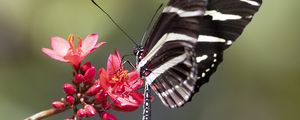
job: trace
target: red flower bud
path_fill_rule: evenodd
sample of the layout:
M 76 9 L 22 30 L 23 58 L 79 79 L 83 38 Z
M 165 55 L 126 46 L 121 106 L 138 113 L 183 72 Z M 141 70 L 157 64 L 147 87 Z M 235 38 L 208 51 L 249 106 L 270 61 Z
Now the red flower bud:
M 64 84 L 63 88 L 65 93 L 68 95 L 72 95 L 76 93 L 76 91 L 75 87 L 71 84 L 67 84 L 69 83 L 65 84 Z
M 86 105 L 85 104 L 84 109 L 86 112 L 87 117 L 95 116 L 96 115 L 96 111 L 94 107 L 91 105 Z
M 59 101 L 56 101 L 52 103 L 52 107 L 56 109 L 61 109 L 65 108 L 65 104 L 64 103 Z
M 89 88 L 86 93 L 88 96 L 93 96 L 97 94 L 100 90 L 101 88 L 100 84 L 95 84 Z
M 66 96 L 65 100 L 67 104 L 72 105 L 75 103 L 75 98 L 73 96 L 67 95 L 69 96 Z
M 88 116 L 87 115 L 86 111 L 84 110 L 86 109 L 79 109 L 77 112 L 77 116 L 81 118 L 84 117 Z
M 96 103 L 100 103 L 106 100 L 107 100 L 107 98 L 108 94 L 106 92 L 102 91 L 102 92 L 96 94 L 95 97 L 95 101 Z
M 73 81 L 75 84 L 79 84 L 83 82 L 84 80 L 84 76 L 81 74 L 76 74 L 74 77 Z
M 96 70 L 95 67 L 90 67 L 92 68 L 89 68 L 86 72 L 84 76 L 85 81 L 84 82 L 85 84 L 89 84 L 89 85 L 93 83 L 94 78 L 96 74 Z
M 84 64 L 81 68 L 82 73 L 85 73 L 88 69 L 92 67 L 91 62 L 88 62 Z
M 109 102 L 107 101 L 103 101 L 105 102 L 101 102 L 103 103 L 101 104 L 103 108 L 103 109 L 108 110 L 112 107 L 111 106 Z
M 102 112 L 101 115 L 102 120 L 117 120 L 117 118 L 112 114 L 106 112 Z

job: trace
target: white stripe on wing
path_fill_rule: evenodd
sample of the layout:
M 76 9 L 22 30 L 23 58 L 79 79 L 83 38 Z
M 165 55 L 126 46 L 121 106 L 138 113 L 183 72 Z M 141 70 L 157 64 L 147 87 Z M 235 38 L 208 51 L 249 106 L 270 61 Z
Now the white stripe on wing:
M 147 84 L 150 85 L 151 85 L 154 80 L 163 73 L 170 68 L 178 64 L 179 63 L 180 63 L 186 59 L 187 55 L 186 53 L 183 54 L 178 56 L 166 62 L 157 68 L 152 71 L 149 75 L 145 77 L 146 81 Z
M 204 14 L 203 10 L 188 11 L 183 10 L 172 6 L 168 6 L 164 8 L 162 12 L 165 13 L 175 13 L 179 15 L 179 17 L 189 17 L 202 16 Z

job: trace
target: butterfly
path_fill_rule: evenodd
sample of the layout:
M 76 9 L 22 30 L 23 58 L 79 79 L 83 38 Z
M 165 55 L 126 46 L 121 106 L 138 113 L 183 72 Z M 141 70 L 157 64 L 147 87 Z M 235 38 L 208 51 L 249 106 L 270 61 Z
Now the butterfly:
M 200 87 L 204 84 L 208 82 L 210 77 L 217 69 L 218 65 L 222 62 L 224 50 L 231 46 L 234 41 L 240 36 L 246 26 L 251 20 L 262 4 L 262 0 L 170 0 L 166 6 L 165 5 L 159 18 L 151 31 L 149 36 L 143 46 L 138 48 L 135 53 L 137 58 L 137 70 L 145 80 L 149 88 L 146 88 L 146 92 L 150 92 L 150 87 L 157 94 L 164 105 L 171 108 L 175 108 L 183 106 L 186 103 L 190 101 L 194 94 L 198 92 Z M 149 94 L 145 96 L 145 101 L 150 101 Z
M 134 53 L 136 57 L 137 64 L 136 69 L 140 73 L 141 79 L 145 79 L 146 83 L 144 92 L 143 120 L 151 120 L 151 89 L 157 94 L 164 105 L 170 108 L 177 108 L 182 106 L 191 100 L 194 94 L 198 92 L 200 87 L 204 84 L 208 82 L 212 74 L 216 71 L 218 66 L 223 61 L 223 52 L 240 36 L 244 29 L 251 20 L 262 4 L 262 0 L 169 0 L 168 4 L 163 9 L 144 45 L 138 45 L 112 18 L 108 13 L 93 0 L 90 0 L 96 5 L 136 46 Z

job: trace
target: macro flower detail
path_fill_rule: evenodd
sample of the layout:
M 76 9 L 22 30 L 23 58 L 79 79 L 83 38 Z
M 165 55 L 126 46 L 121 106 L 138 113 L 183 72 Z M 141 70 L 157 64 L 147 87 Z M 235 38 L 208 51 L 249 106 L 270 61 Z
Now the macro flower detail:
M 139 73 L 136 71 L 129 72 L 123 68 L 123 64 L 120 56 L 118 51 L 116 50 L 114 53 L 109 56 L 107 64 L 107 71 L 103 68 L 102 67 L 99 71 L 99 79 L 102 87 L 108 94 L 112 102 L 112 106 L 115 110 L 128 112 L 136 110 L 143 102 L 144 99 L 142 94 L 138 92 L 137 91 L 138 88 L 143 85 L 143 80 L 139 79 Z
M 82 60 L 85 59 L 86 56 L 96 50 L 97 48 L 106 43 L 107 42 L 103 42 L 97 43 L 98 39 L 98 34 L 92 34 L 88 35 L 83 41 L 79 36 L 78 38 L 78 42 L 77 46 L 75 46 L 74 41 L 74 35 L 72 34 L 70 34 L 66 40 L 60 37 L 52 37 L 51 40 L 51 45 L 52 49 L 44 48 L 42 48 L 42 50 L 45 54 L 54 59 L 60 61 L 64 62 L 68 62 L 72 64 L 75 68 L 78 68 Z
M 53 108 L 37 114 L 25 119 L 27 120 L 40 119 L 46 116 L 51 116 L 53 112 L 59 113 L 69 109 L 73 109 L 73 114 L 64 120 L 82 120 L 86 118 L 93 117 L 97 114 L 99 115 L 101 120 L 117 120 L 117 117 L 110 113 L 109 110 L 115 110 L 125 112 L 130 112 L 135 110 L 144 102 L 144 96 L 137 90 L 142 86 L 144 82 L 137 71 L 133 70 L 131 71 L 124 68 L 120 54 L 117 50 L 107 58 L 107 69 L 100 68 L 97 75 L 97 69 L 88 60 L 86 63 L 82 64 L 83 59 L 89 54 L 105 43 L 104 41 L 97 44 L 98 34 L 89 34 L 83 42 L 79 36 L 78 44 L 75 47 L 74 40 L 74 35 L 70 35 L 67 40 L 67 41 L 59 37 L 53 37 L 51 40 L 52 49 L 44 48 L 41 50 L 53 59 L 65 62 L 69 62 L 73 67 L 73 78 L 68 82 L 63 85 L 63 91 L 66 95 L 58 101 L 51 102 Z

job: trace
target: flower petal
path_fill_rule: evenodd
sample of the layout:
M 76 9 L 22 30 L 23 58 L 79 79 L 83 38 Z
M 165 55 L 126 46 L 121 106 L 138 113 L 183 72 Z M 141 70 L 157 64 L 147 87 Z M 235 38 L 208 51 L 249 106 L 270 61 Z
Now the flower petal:
M 116 49 L 114 54 L 110 54 L 110 55 L 108 59 L 107 66 L 107 70 L 108 74 L 115 74 L 116 71 L 121 69 L 122 64 L 121 62 L 121 58 L 119 54 L 118 49 L 117 51 Z
M 83 52 L 84 53 L 89 54 L 90 53 L 90 49 L 91 51 L 95 46 L 98 40 L 98 34 L 92 34 L 88 35 L 82 43 L 82 45 L 81 49 Z
M 132 92 L 128 95 L 121 95 L 123 96 L 115 95 L 111 96 L 113 103 L 113 109 L 120 111 L 129 112 L 136 110 L 140 105 L 142 105 L 144 99 L 143 94 L 142 94 L 138 92 Z
M 60 61 L 64 62 L 68 62 L 68 60 L 66 60 L 62 57 L 64 56 L 61 56 L 54 51 L 50 49 L 46 48 L 42 48 L 42 50 L 45 54 L 54 59 Z
M 55 52 L 59 54 L 61 56 L 62 56 L 66 55 L 70 47 L 69 43 L 64 39 L 60 37 L 52 37 L 51 40 L 51 46 Z
M 112 114 L 106 112 L 102 112 L 104 113 L 100 113 L 102 114 L 100 115 L 102 119 L 103 120 L 117 120 L 117 118 Z
M 99 47 L 107 43 L 105 42 L 101 42 L 99 43 L 95 46 L 93 46 L 95 47 L 90 50 L 85 52 L 85 55 L 87 55 L 93 52 Z
M 140 78 L 140 77 L 139 73 L 135 70 L 131 72 L 128 74 L 128 81 L 127 82 L 129 83 L 133 81 L 135 81 Z
M 96 45 L 95 44 L 95 48 L 97 48 L 107 43 L 108 42 L 101 41 L 103 42 L 101 42 Z
M 144 95 L 138 92 L 132 92 L 130 95 L 134 98 L 139 105 L 141 105 L 143 103 L 144 99 Z
M 144 81 L 145 80 L 140 79 L 139 73 L 138 72 L 134 70 L 135 71 L 133 71 L 128 74 L 128 78 L 127 82 L 130 90 L 133 91 L 135 91 L 143 85 Z
M 129 84 L 130 85 L 130 89 L 133 91 L 135 91 L 139 89 L 144 83 L 144 80 L 140 79 L 141 80 L 134 81 Z
M 104 68 L 100 68 L 99 70 L 99 74 L 98 74 L 101 87 L 107 91 L 110 85 L 109 84 L 108 79 L 108 75 Z

